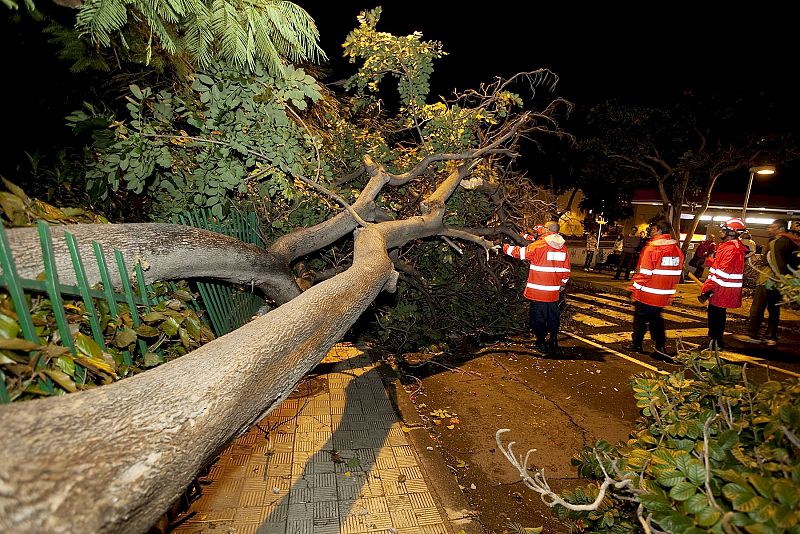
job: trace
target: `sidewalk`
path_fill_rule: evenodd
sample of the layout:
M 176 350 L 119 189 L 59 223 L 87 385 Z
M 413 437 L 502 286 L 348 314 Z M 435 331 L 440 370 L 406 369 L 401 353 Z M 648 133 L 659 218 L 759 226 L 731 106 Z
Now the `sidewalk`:
M 451 534 L 463 528 L 469 533 L 480 532 L 470 522 L 460 492 L 454 497 L 447 484 L 456 485 L 440 473 L 433 482 L 446 488 L 437 495 L 430 484 L 436 458 L 400 419 L 392 402 L 393 388 L 386 390 L 375 361 L 349 344 L 336 344 L 316 371 L 324 373 L 306 379 L 277 409 L 234 441 L 224 450 L 205 477 L 200 479 L 202 494 L 178 520 L 179 526 L 172 531 L 181 534 L 211 533 L 306 534 L 370 533 L 393 534 Z M 421 426 L 413 425 L 413 433 L 427 433 Z M 420 461 L 420 455 L 430 457 L 426 462 Z

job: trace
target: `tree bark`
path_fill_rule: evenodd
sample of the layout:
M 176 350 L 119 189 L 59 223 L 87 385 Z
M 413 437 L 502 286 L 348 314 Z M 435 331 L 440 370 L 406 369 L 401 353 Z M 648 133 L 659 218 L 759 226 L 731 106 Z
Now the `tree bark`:
M 394 242 L 415 229 L 426 232 L 420 222 L 381 229 L 372 227 L 358 232 L 354 262 L 349 270 L 306 291 L 296 299 L 181 358 L 131 378 L 106 386 L 70 395 L 1 406 L 0 463 L 0 532 L 145 532 L 179 496 L 208 458 L 230 439 L 279 404 L 291 392 L 300 378 L 313 368 L 393 278 L 393 266 L 386 253 L 388 235 Z
M 66 226 L 50 226 L 60 283 L 76 284 L 76 277 L 64 236 L 66 230 L 75 236 L 90 286 L 102 281 L 91 243 L 95 241 L 101 243 L 108 265 L 112 284 L 118 285 L 122 282 L 114 261 L 114 249 L 120 250 L 129 268 L 141 260 L 146 282 L 184 278 L 208 278 L 239 284 L 254 285 L 262 289 L 266 295 L 278 304 L 286 303 L 301 293 L 288 264 L 280 255 L 214 232 L 173 224 L 144 223 L 140 224 L 82 224 Z M 39 240 L 36 228 L 14 228 L 7 231 L 19 275 L 24 278 L 34 278 L 44 271 L 41 248 L 35 245 Z

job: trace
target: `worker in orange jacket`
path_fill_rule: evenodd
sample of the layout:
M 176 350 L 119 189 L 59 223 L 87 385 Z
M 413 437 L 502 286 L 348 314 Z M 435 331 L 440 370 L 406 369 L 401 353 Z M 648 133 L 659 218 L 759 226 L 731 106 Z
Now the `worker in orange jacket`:
M 739 218 L 732 218 L 720 224 L 719 242 L 710 263 L 709 275 L 701 289 L 701 293 L 698 298 L 702 302 L 709 302 L 707 311 L 708 323 L 709 349 L 720 350 L 724 349 L 723 338 L 726 321 L 726 309 L 731 308 L 740 308 L 742 300 L 742 286 L 745 263 L 745 257 L 749 251 L 739 238 L 746 230 L 744 222 Z
M 672 235 L 672 227 L 668 221 L 657 221 L 649 226 L 650 240 L 643 249 L 640 254 L 637 270 L 632 280 L 632 285 L 628 288 L 635 303 L 632 339 L 629 349 L 643 354 L 643 340 L 648 324 L 651 337 L 655 344 L 655 350 L 650 356 L 659 359 L 669 359 L 666 350 L 666 338 L 664 321 L 662 315 L 663 308 L 669 305 L 674 295 L 681 276 L 684 256 Z
M 504 244 L 502 250 L 507 255 L 530 262 L 528 279 L 523 296 L 530 301 L 530 324 L 536 338 L 535 349 L 552 354 L 559 352 L 557 338 L 560 325 L 560 310 L 558 305 L 559 297 L 569 279 L 571 270 L 568 251 L 563 237 L 558 234 L 559 226 L 557 222 L 551 221 L 544 224 L 544 232 L 539 239 L 523 247 Z

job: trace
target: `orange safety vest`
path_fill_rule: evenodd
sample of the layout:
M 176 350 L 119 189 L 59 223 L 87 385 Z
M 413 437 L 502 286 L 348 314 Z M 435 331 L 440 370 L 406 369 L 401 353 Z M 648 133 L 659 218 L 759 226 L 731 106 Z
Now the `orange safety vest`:
M 530 267 L 528 279 L 523 296 L 530 300 L 542 302 L 556 302 L 559 298 L 559 292 L 569 280 L 570 270 L 569 254 L 563 238 L 558 233 L 551 232 L 543 235 L 541 239 L 523 247 L 503 244 L 503 252 L 507 255 L 530 262 Z
M 632 280 L 632 285 L 628 288 L 632 293 L 632 298 L 639 302 L 653 306 L 662 307 L 669 305 L 676 291 L 676 287 L 679 282 L 682 271 L 684 257 L 676 241 L 666 234 L 656 236 L 645 246 L 640 255 L 637 271 Z
M 714 292 L 709 301 L 712 305 L 723 308 L 737 308 L 741 306 L 742 285 L 745 262 L 746 248 L 738 239 L 721 242 L 717 247 L 714 258 L 712 259 L 708 277 L 702 287 L 701 293 Z

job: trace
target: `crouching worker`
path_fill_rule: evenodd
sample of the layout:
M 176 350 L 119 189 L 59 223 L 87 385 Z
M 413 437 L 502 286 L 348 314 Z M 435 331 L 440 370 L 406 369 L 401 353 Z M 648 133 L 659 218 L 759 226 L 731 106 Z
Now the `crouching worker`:
M 702 302 L 708 301 L 708 326 L 709 348 L 713 350 L 720 350 L 724 349 L 723 338 L 726 322 L 726 309 L 731 308 L 740 308 L 742 301 L 742 287 L 745 259 L 748 249 L 738 238 L 746 231 L 745 225 L 740 218 L 733 218 L 721 224 L 719 233 L 720 243 L 716 248 L 709 270 L 709 276 L 703 285 L 698 299 Z
M 649 232 L 651 239 L 643 249 L 640 254 L 637 270 L 632 280 L 631 297 L 635 301 L 631 350 L 644 354 L 642 346 L 646 329 L 649 325 L 650 335 L 655 344 L 655 351 L 650 355 L 654 358 L 664 360 L 671 359 L 666 352 L 666 336 L 664 320 L 662 316 L 662 309 L 669 305 L 676 291 L 676 287 L 680 280 L 683 266 L 683 254 L 671 234 L 672 228 L 668 221 L 658 221 L 650 225 Z
M 570 275 L 570 261 L 564 238 L 558 234 L 559 226 L 557 222 L 551 221 L 545 224 L 541 238 L 523 247 L 504 244 L 502 250 L 507 255 L 530 262 L 530 267 L 527 284 L 523 294 L 526 299 L 530 300 L 530 325 L 536 338 L 535 348 L 544 353 L 556 354 L 558 350 L 558 333 L 560 325 L 560 311 L 558 303 L 561 292 L 565 287 Z

